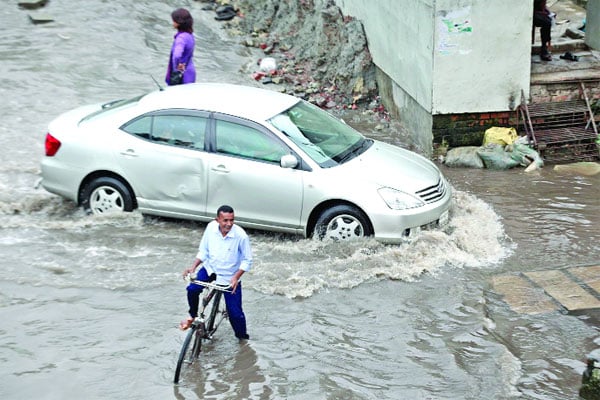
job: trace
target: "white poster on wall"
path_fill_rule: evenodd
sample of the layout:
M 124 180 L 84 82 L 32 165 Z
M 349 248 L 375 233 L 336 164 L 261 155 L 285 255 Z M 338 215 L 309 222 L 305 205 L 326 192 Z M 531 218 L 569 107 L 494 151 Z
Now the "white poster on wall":
M 473 32 L 471 16 L 471 7 L 469 6 L 457 10 L 447 11 L 439 11 L 436 22 L 438 35 L 437 46 L 437 51 L 443 55 L 460 55 L 469 54 L 472 48 L 471 43 L 471 37 Z

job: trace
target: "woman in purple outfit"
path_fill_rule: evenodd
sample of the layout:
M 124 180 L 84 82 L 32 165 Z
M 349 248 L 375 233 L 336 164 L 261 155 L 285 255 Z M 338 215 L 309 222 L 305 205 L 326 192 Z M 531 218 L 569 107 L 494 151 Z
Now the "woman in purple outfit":
M 193 19 L 189 11 L 183 8 L 180 8 L 173 11 L 171 15 L 173 26 L 178 31 L 175 35 L 171 50 L 168 68 L 167 67 L 166 83 L 171 86 L 171 71 L 178 70 L 183 72 L 183 79 L 181 83 L 185 84 L 195 82 L 196 78 L 196 73 L 193 61 L 193 55 L 195 44 L 195 40 L 193 34 Z

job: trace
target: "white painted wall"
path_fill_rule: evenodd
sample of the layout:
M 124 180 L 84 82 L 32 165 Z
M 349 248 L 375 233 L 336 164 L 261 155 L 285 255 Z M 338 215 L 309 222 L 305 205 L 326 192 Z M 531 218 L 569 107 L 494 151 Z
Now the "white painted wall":
M 530 64 L 532 0 L 335 0 L 343 13 L 359 19 L 364 25 L 374 63 L 389 76 L 404 94 L 409 96 L 425 110 L 432 115 L 458 113 L 498 111 L 509 110 L 512 96 L 518 104 L 522 88 L 528 96 L 530 75 Z
M 435 31 L 433 57 L 434 62 L 432 114 L 498 111 L 508 111 L 511 97 L 519 102 L 521 89 L 528 93 L 530 81 L 532 1 L 514 0 L 491 1 L 487 0 L 437 0 L 435 14 Z
M 588 0 L 587 9 L 585 37 L 586 44 L 590 47 L 596 50 L 600 50 L 600 0 Z

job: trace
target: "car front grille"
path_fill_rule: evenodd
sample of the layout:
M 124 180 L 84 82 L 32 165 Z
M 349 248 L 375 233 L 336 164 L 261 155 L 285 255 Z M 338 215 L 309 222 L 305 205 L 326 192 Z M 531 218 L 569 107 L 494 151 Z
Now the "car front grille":
M 444 197 L 447 189 L 445 181 L 441 177 L 436 185 L 431 186 L 416 192 L 416 193 L 425 203 L 429 204 L 437 201 Z

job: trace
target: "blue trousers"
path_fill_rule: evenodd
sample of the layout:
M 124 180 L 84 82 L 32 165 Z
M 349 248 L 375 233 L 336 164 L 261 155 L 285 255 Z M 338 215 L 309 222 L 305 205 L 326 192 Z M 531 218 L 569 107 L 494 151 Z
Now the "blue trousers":
M 234 293 L 223 292 L 223 295 L 228 313 L 230 323 L 234 331 L 236 337 L 240 339 L 249 339 L 247 332 L 245 315 L 242 308 L 242 285 L 240 281 Z M 204 288 L 203 286 L 190 283 L 187 288 L 187 296 L 190 316 L 194 318 L 197 317 L 200 299 L 200 295 Z M 204 281 L 209 281 L 209 277 L 207 272 L 203 266 L 198 272 L 197 276 L 197 280 Z

